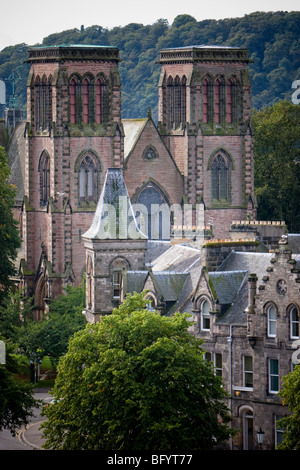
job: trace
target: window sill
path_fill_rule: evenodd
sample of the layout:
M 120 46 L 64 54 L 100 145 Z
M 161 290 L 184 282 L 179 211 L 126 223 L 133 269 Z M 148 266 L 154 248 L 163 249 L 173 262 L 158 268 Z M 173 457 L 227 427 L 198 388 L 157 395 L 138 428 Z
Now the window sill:
M 247 387 L 233 386 L 233 390 L 235 391 L 244 392 L 253 392 L 253 387 Z

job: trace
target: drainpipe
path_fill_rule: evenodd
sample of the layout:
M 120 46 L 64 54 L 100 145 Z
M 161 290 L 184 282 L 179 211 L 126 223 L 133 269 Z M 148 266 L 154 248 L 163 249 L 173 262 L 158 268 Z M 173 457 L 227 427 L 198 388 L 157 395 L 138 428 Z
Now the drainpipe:
M 227 340 L 229 344 L 229 380 L 230 398 L 230 403 L 231 423 L 231 428 L 232 426 L 232 325 L 230 325 L 230 333 L 228 338 L 227 336 Z M 233 439 L 231 435 L 230 441 L 231 451 L 233 448 Z

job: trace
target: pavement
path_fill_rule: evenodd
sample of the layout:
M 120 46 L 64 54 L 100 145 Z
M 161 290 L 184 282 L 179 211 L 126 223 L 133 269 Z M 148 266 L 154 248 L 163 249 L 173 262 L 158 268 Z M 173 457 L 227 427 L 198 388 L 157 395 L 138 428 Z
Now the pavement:
M 0 432 L 0 450 L 44 450 L 42 447 L 45 441 L 42 437 L 42 430 L 40 430 L 41 423 L 47 418 L 41 417 L 39 407 L 34 410 L 34 416 L 32 419 L 30 424 L 25 427 L 22 427 L 18 432 L 16 436 L 12 436 L 12 434 L 6 429 Z M 43 389 L 36 389 L 34 395 L 35 398 L 44 402 L 49 402 L 52 398 L 49 393 L 49 389 Z

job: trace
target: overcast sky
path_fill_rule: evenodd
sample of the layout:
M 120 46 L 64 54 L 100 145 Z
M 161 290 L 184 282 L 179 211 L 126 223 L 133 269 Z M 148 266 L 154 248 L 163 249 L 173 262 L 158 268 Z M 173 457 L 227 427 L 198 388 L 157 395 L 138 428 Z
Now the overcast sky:
M 34 0 L 15 0 L 2 2 L 0 9 L 0 50 L 7 46 L 22 43 L 30 45 L 41 43 L 43 38 L 51 34 L 69 29 L 97 25 L 110 29 L 116 26 L 124 26 L 130 23 L 154 24 L 160 18 L 167 19 L 170 25 L 178 14 L 189 14 L 199 21 L 206 19 L 221 19 L 233 17 L 240 17 L 255 11 L 299 11 L 299 0 L 253 0 L 249 2 L 243 2 L 239 0 L 206 1 L 202 0 L 189 0 L 186 4 L 180 0 L 152 0 L 148 1 L 136 0 L 116 0 L 109 2 L 101 2 L 101 0 L 85 0 L 81 2 L 72 0 L 52 0 L 48 2 L 41 2 Z

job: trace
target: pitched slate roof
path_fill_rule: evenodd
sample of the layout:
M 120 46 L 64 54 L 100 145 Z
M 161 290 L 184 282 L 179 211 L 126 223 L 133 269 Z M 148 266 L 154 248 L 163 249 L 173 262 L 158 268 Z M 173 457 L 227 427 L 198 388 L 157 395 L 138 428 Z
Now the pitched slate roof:
M 210 283 L 216 297 L 217 303 L 224 305 L 228 305 L 233 303 L 241 286 L 245 281 L 248 277 L 248 271 L 227 271 L 219 272 L 213 272 L 209 273 Z
M 249 275 L 251 273 L 256 273 L 258 279 L 258 283 L 261 282 L 263 276 L 265 276 L 267 267 L 270 266 L 270 260 L 274 257 L 274 253 L 266 253 L 244 252 L 238 252 L 232 251 L 229 255 L 219 267 L 216 272 L 224 271 L 247 271 Z

